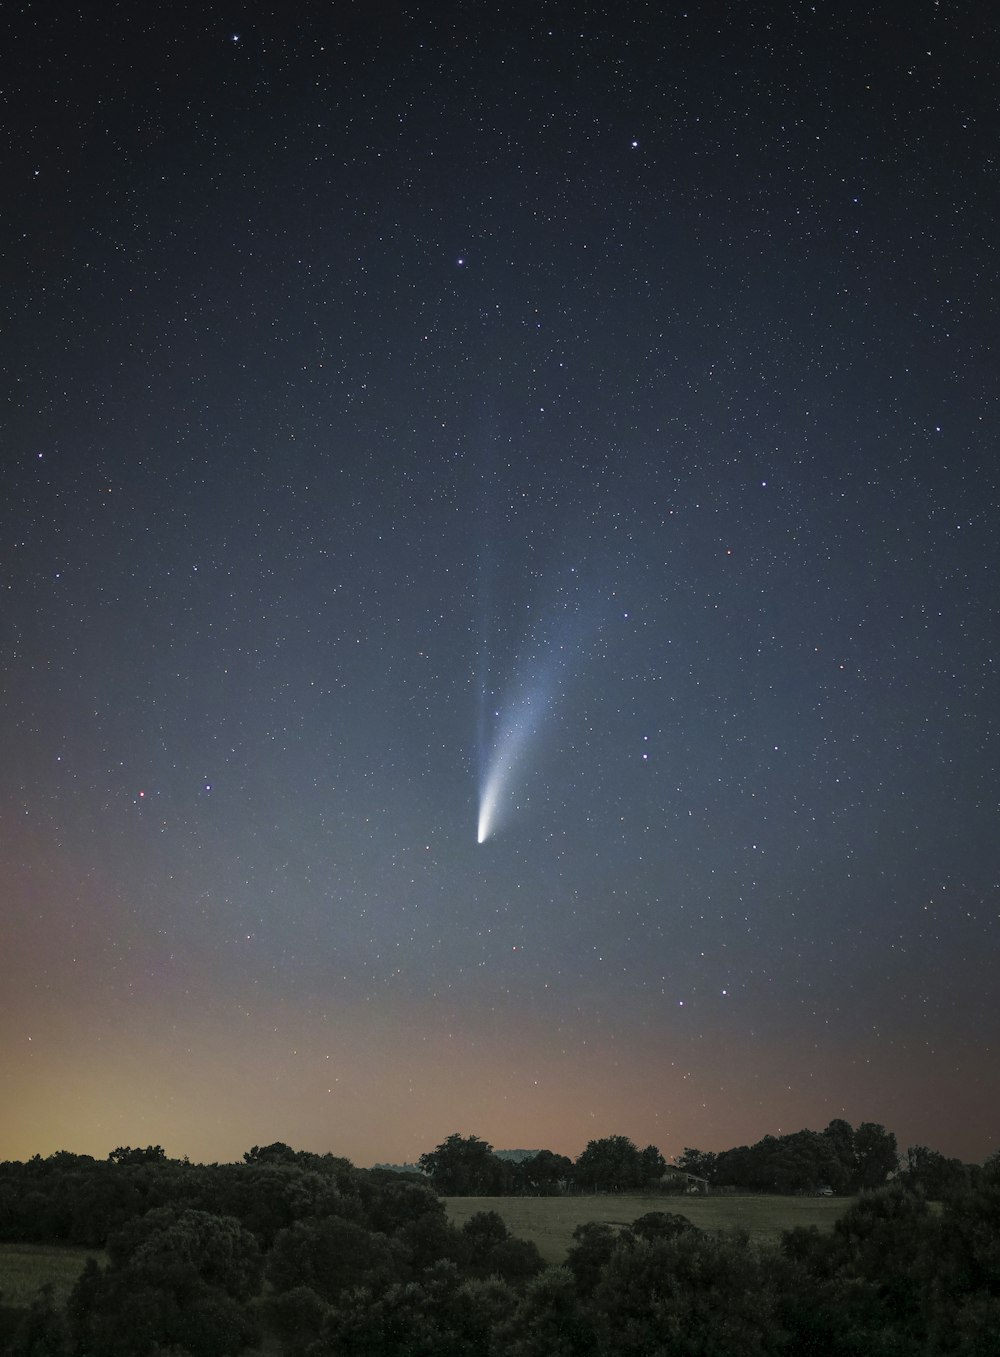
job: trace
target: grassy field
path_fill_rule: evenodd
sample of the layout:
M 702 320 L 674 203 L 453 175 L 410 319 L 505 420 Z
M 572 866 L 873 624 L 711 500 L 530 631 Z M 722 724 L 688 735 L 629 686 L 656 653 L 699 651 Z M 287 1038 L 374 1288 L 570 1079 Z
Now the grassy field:
M 50 1281 L 54 1288 L 54 1300 L 57 1306 L 64 1304 L 88 1257 L 94 1257 L 102 1264 L 106 1261 L 102 1251 L 71 1247 L 9 1243 L 0 1243 L 0 1302 L 13 1306 L 27 1306 L 35 1297 L 40 1287 Z
M 632 1195 L 604 1195 L 551 1198 L 445 1198 L 445 1204 L 451 1221 L 459 1226 L 477 1212 L 497 1210 L 514 1235 L 534 1241 L 547 1263 L 563 1263 L 576 1226 L 592 1220 L 621 1226 L 652 1210 L 682 1214 L 704 1231 L 744 1227 L 756 1242 L 776 1243 L 782 1231 L 798 1225 L 813 1225 L 828 1231 L 851 1203 L 852 1198 L 773 1197 L 759 1196 L 675 1197 Z M 103 1264 L 107 1261 L 101 1251 L 43 1245 L 0 1243 L 0 1299 L 6 1305 L 21 1306 L 29 1304 L 42 1284 L 53 1283 L 55 1304 L 63 1305 L 89 1256 Z
M 822 1231 L 832 1230 L 834 1222 L 849 1206 L 853 1198 L 742 1196 L 684 1196 L 605 1195 L 549 1198 L 445 1198 L 450 1221 L 460 1226 L 476 1212 L 493 1210 L 501 1215 L 513 1235 L 533 1241 L 547 1263 L 563 1263 L 576 1226 L 591 1220 L 621 1226 L 650 1211 L 682 1214 L 701 1229 L 709 1231 L 737 1227 L 746 1229 L 755 1242 L 776 1243 L 783 1231 L 798 1226 L 816 1225 Z

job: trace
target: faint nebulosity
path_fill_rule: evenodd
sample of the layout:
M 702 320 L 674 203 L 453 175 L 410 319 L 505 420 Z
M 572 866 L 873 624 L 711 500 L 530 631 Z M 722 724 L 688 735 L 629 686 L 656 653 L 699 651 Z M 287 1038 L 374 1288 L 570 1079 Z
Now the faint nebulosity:
M 450 10 L 439 6 L 171 7 L 149 14 L 26 11 L 10 18 L 2 244 L 7 296 L 0 426 L 3 678 L 0 737 L 0 1159 L 157 1142 L 174 1155 L 225 1161 L 272 1140 L 371 1162 L 413 1160 L 454 1132 L 576 1155 L 590 1138 L 619 1133 L 674 1155 L 848 1119 L 971 1160 L 996 1150 L 1000 1024 L 998 686 L 996 44 L 989 16 L 974 6 L 753 4 Z

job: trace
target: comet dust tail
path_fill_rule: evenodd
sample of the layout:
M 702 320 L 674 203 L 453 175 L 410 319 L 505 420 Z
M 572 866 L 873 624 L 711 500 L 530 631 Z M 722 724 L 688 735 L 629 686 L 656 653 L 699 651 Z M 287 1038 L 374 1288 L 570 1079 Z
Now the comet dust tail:
M 482 775 L 479 794 L 479 809 L 477 825 L 477 843 L 484 844 L 500 827 L 510 809 L 514 780 L 523 762 L 527 746 L 538 727 L 548 703 L 548 685 L 543 684 L 536 687 L 517 702 L 501 727 Z

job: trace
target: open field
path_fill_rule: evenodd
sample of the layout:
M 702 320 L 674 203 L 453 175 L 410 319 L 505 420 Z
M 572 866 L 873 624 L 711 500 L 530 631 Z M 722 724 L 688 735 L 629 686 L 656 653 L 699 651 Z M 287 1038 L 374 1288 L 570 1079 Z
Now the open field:
M 815 1225 L 822 1231 L 832 1230 L 835 1220 L 846 1211 L 854 1198 L 754 1196 L 720 1196 L 602 1195 L 544 1198 L 492 1197 L 444 1199 L 450 1221 L 459 1226 L 477 1212 L 495 1210 L 504 1220 L 513 1235 L 533 1241 L 547 1263 L 562 1263 L 572 1242 L 574 1228 L 591 1220 L 622 1226 L 651 1211 L 681 1214 L 701 1229 L 709 1231 L 737 1227 L 746 1229 L 755 1242 L 776 1243 L 785 1229 Z
M 744 1227 L 756 1242 L 776 1243 L 782 1231 L 798 1225 L 815 1225 L 821 1230 L 829 1230 L 854 1199 L 834 1198 L 748 1196 L 682 1197 L 655 1195 L 604 1195 L 547 1198 L 488 1197 L 444 1199 L 450 1220 L 459 1226 L 477 1212 L 495 1210 L 505 1221 L 513 1235 L 534 1241 L 547 1263 L 563 1263 L 576 1226 L 589 1220 L 624 1226 L 650 1210 L 682 1214 L 703 1230 Z M 0 1302 L 18 1307 L 29 1304 L 42 1284 L 52 1282 L 57 1306 L 65 1302 L 88 1257 L 93 1256 L 103 1265 L 107 1260 L 101 1251 L 70 1247 L 0 1242 Z
M 0 1303 L 12 1306 L 29 1306 L 42 1285 L 51 1282 L 54 1288 L 54 1301 L 57 1306 L 64 1304 L 88 1257 L 95 1257 L 102 1265 L 106 1260 L 102 1251 L 66 1246 L 44 1245 L 0 1242 Z

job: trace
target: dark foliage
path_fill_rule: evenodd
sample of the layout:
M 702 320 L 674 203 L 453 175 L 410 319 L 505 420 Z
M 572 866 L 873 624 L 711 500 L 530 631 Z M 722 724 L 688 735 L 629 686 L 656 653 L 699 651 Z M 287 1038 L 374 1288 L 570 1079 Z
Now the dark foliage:
M 742 1146 L 719 1152 L 705 1152 L 688 1147 L 677 1161 L 680 1168 L 706 1180 L 710 1185 L 784 1194 L 805 1193 L 823 1188 L 839 1193 L 851 1193 L 883 1185 L 899 1166 L 895 1135 L 876 1123 L 862 1123 L 856 1130 L 840 1118 L 835 1120 L 822 1132 L 804 1130 L 778 1137 L 768 1136 L 751 1146 Z
M 628 1137 L 618 1135 L 590 1141 L 575 1163 L 575 1180 L 580 1188 L 598 1191 L 616 1191 L 637 1190 L 663 1175 L 665 1164 L 657 1149 L 651 1146 L 641 1152 Z
M 726 1357 L 738 1353 L 745 1357 L 760 1357 L 782 1351 L 782 1333 L 777 1320 L 777 1292 L 767 1268 L 743 1236 L 708 1236 L 699 1231 L 685 1231 L 652 1239 L 633 1236 L 621 1242 L 604 1269 L 593 1296 L 594 1321 L 603 1357 L 645 1357 L 654 1352 Z
M 442 1263 L 428 1276 L 423 1285 L 396 1285 L 378 1297 L 364 1290 L 357 1292 L 328 1316 L 321 1340 L 309 1348 L 309 1357 L 488 1357 L 499 1352 L 493 1337 L 498 1327 L 515 1311 L 516 1294 L 500 1280 L 465 1281 L 453 1264 Z
M 968 1190 L 973 1180 L 973 1170 L 956 1158 L 949 1158 L 924 1146 L 912 1146 L 907 1150 L 906 1161 L 899 1175 L 899 1180 L 909 1188 L 920 1192 L 930 1200 L 941 1201 L 960 1195 Z
M 465 1224 L 462 1233 L 468 1246 L 467 1269 L 472 1275 L 484 1278 L 495 1276 L 514 1285 L 523 1284 L 543 1270 L 544 1263 L 537 1248 L 532 1242 L 512 1237 L 501 1217 L 495 1211 L 475 1213 Z
M 119 1165 L 132 1165 L 148 1163 L 161 1163 L 166 1161 L 166 1152 L 160 1145 L 142 1148 L 118 1147 L 108 1155 L 109 1162 Z
M 573 1278 L 578 1294 L 590 1297 L 600 1280 L 603 1270 L 616 1250 L 619 1237 L 618 1233 L 612 1226 L 597 1222 L 589 1222 L 579 1226 L 574 1230 L 573 1237 L 576 1242 L 569 1250 L 566 1265 Z
M 0 1340 L 6 1344 L 0 1349 L 12 1357 L 63 1357 L 68 1350 L 69 1337 L 65 1316 L 54 1306 L 51 1286 L 46 1285 L 41 1288 L 37 1296 L 26 1311 L 18 1312 L 17 1318 Z
M 311 1345 L 319 1339 L 331 1307 L 308 1286 L 298 1286 L 292 1289 L 268 1297 L 264 1303 L 264 1313 L 268 1326 L 280 1343 L 286 1357 L 303 1357 Z
M 801 1230 L 784 1235 L 782 1253 L 794 1265 L 795 1283 L 786 1287 L 782 1300 L 784 1320 L 794 1338 L 792 1352 L 827 1351 L 831 1357 L 857 1353 L 942 1355 L 996 1352 L 1000 1295 L 1000 1191 L 987 1181 L 981 1187 L 950 1199 L 939 1213 L 932 1212 L 923 1196 L 898 1183 L 860 1197 L 838 1223 L 831 1237 Z
M 148 1231 L 131 1252 L 119 1253 L 120 1261 L 102 1270 L 91 1259 L 72 1294 L 67 1308 L 74 1352 L 92 1357 L 152 1357 L 166 1347 L 179 1349 L 195 1357 L 220 1357 L 241 1352 L 258 1338 L 258 1328 L 244 1297 L 250 1275 L 260 1276 L 254 1255 L 256 1240 L 242 1232 L 237 1222 L 201 1213 L 185 1212 Z
M 574 1179 L 574 1164 L 569 1158 L 543 1149 L 535 1155 L 522 1160 L 514 1165 L 513 1180 L 513 1191 L 519 1195 L 546 1196 L 558 1195 L 571 1187 Z
M 407 1276 L 408 1262 L 405 1250 L 387 1236 L 350 1221 L 331 1216 L 320 1219 L 300 1221 L 278 1235 L 267 1264 L 267 1278 L 274 1290 L 279 1293 L 303 1286 L 310 1288 L 324 1301 L 332 1303 L 345 1292 L 363 1286 L 377 1293 Z
M 263 1321 L 271 1349 L 295 1357 L 361 1354 L 372 1357 L 716 1357 L 995 1357 L 1000 1321 L 1000 1156 L 974 1171 L 917 1147 L 893 1183 L 859 1195 L 829 1234 L 799 1228 L 784 1235 L 780 1249 L 754 1249 L 742 1235 L 704 1234 L 678 1214 L 654 1210 L 621 1229 L 594 1222 L 577 1228 L 565 1268 L 545 1270 L 535 1245 L 512 1237 L 498 1212 L 479 1211 L 460 1230 L 450 1224 L 438 1195 L 427 1183 L 357 1170 L 343 1160 L 298 1152 L 280 1144 L 250 1150 L 241 1165 L 196 1166 L 126 1149 L 105 1162 L 66 1153 L 0 1168 L 0 1202 L 7 1231 L 37 1208 L 32 1232 L 107 1242 L 108 1267 L 87 1264 L 63 1312 L 44 1291 L 29 1308 L 0 1308 L 1 1357 L 229 1357 L 257 1345 Z M 810 1174 L 831 1156 L 856 1177 L 887 1163 L 893 1140 L 872 1123 L 857 1131 L 836 1121 L 825 1132 L 766 1139 L 745 1152 L 745 1163 L 788 1172 L 800 1153 Z M 590 1145 L 584 1172 L 620 1172 L 635 1160 L 624 1137 Z M 536 1186 L 566 1166 L 536 1154 L 507 1170 L 534 1164 Z M 732 1152 L 710 1157 L 689 1150 L 688 1162 L 713 1173 Z M 654 1153 L 630 1148 L 647 1169 L 657 1167 Z M 477 1141 L 470 1153 L 479 1163 L 491 1149 Z M 931 1188 L 940 1193 L 941 1206 L 930 1207 Z
M 453 1134 L 433 1150 L 420 1156 L 419 1163 L 437 1191 L 446 1196 L 484 1196 L 507 1195 L 514 1181 L 515 1165 L 499 1158 L 493 1152 L 492 1146 L 475 1136 L 467 1137 Z

